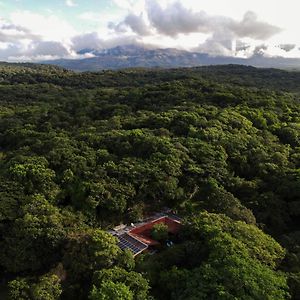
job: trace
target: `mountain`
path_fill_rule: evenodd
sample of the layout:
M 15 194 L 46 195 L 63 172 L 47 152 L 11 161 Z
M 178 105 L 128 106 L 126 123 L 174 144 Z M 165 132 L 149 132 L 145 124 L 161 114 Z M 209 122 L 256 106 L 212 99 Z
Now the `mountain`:
M 288 69 L 300 69 L 300 59 L 296 58 L 272 57 L 266 57 L 261 54 L 256 54 L 249 58 L 243 58 L 220 56 L 210 56 L 205 53 L 192 52 L 180 50 L 172 48 L 164 49 L 151 49 L 135 45 L 125 45 L 103 50 L 85 49 L 78 51 L 78 54 L 88 54 L 93 55 L 93 57 L 81 59 L 62 59 L 43 62 L 44 63 L 56 65 L 75 71 L 96 71 L 110 69 L 117 69 L 143 67 L 153 68 L 154 67 L 166 68 L 187 67 L 210 65 L 236 64 L 245 65 L 250 65 L 258 67 L 262 67 Z

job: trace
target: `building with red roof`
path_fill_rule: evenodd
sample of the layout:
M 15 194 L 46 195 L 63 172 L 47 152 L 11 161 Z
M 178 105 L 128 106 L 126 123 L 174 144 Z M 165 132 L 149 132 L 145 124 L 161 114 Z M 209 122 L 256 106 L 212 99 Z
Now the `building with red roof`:
M 133 252 L 134 256 L 139 254 L 149 248 L 153 248 L 159 246 L 160 246 L 160 242 L 157 241 L 152 238 L 152 230 L 154 225 L 159 224 L 163 224 L 167 225 L 168 229 L 168 233 L 172 235 L 176 235 L 179 231 L 182 225 L 179 219 L 174 217 L 168 216 L 160 216 L 162 217 L 155 218 L 143 223 L 132 227 L 126 230 L 122 230 L 121 234 L 116 234 L 119 241 L 119 245 L 121 249 L 129 249 Z

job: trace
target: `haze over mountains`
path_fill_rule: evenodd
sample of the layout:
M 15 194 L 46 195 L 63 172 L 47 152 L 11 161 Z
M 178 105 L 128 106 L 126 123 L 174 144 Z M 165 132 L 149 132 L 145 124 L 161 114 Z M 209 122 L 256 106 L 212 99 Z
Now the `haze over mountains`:
M 62 59 L 46 61 L 46 63 L 60 66 L 71 70 L 80 71 L 97 71 L 107 69 L 116 69 L 140 67 L 158 67 L 162 68 L 189 67 L 205 65 L 217 65 L 230 64 L 251 65 L 257 67 L 277 68 L 286 69 L 300 69 L 300 58 L 286 58 L 277 56 L 267 57 L 263 53 L 259 52 L 248 58 L 244 58 L 225 56 L 211 56 L 207 53 L 191 52 L 173 48 L 161 49 L 150 49 L 146 47 L 130 44 L 132 45 L 119 46 L 112 48 L 103 50 L 85 49 L 78 51 L 78 54 L 89 54 L 93 57 L 81 59 Z

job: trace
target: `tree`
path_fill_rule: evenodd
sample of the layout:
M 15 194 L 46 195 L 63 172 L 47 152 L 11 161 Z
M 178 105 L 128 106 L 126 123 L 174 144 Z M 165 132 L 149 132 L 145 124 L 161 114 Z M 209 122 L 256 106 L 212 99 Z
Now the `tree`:
M 46 274 L 35 280 L 32 278 L 17 278 L 12 281 L 8 283 L 9 291 L 9 296 L 11 300 L 58 300 L 62 292 L 59 279 L 56 275 L 50 274 Z
M 218 213 L 223 213 L 228 216 L 235 220 L 240 220 L 244 221 L 249 224 L 255 224 L 256 222 L 255 218 L 251 210 L 242 205 L 238 199 L 234 197 L 234 195 L 227 191 L 223 187 L 219 187 L 217 184 L 213 185 L 210 181 L 208 186 L 208 194 L 205 200 L 201 203 L 201 207 L 211 212 Z
M 7 180 L 7 179 L 1 176 L 0 179 L 0 223 L 7 224 L 14 221 L 19 215 L 20 217 L 22 204 L 23 204 L 25 199 L 24 194 L 24 190 L 21 184 L 11 180 Z
M 32 295 L 34 300 L 58 300 L 62 292 L 62 289 L 60 285 L 60 281 L 58 277 L 55 275 L 43 275 L 36 284 L 33 284 L 32 291 Z
M 135 260 L 131 250 L 127 249 L 124 249 L 120 254 L 118 258 L 117 265 L 125 269 L 130 271 L 134 269 L 135 265 Z
M 0 254 L 0 263 L 8 272 L 18 272 L 32 270 L 36 271 L 42 267 L 44 268 L 57 260 L 60 255 L 60 248 L 66 237 L 66 232 L 64 224 L 65 218 L 60 212 L 59 208 L 49 203 L 42 195 L 37 194 L 28 198 L 28 203 L 21 208 L 21 216 L 14 221 L 4 234 L 3 239 L 0 243 L 2 250 Z
M 95 288 L 100 289 L 105 283 L 110 282 L 116 284 L 120 283 L 126 287 L 130 292 L 133 298 L 137 300 L 144 300 L 148 299 L 149 288 L 150 288 L 148 283 L 146 279 L 140 274 L 136 272 L 132 271 L 127 271 L 119 267 L 114 267 L 110 269 L 104 269 L 100 271 L 95 271 L 93 278 L 93 283 Z
M 156 223 L 158 224 L 154 224 L 153 229 L 152 227 L 151 235 L 154 240 L 161 241 L 166 241 L 168 238 L 168 226 L 166 224 L 162 223 Z
M 63 259 L 64 264 L 69 272 L 71 277 L 76 279 L 81 278 L 89 278 L 95 270 L 111 267 L 115 261 L 116 262 L 121 251 L 117 244 L 117 239 L 110 234 L 99 229 L 87 229 L 83 232 L 75 232 L 69 235 Z
M 48 168 L 48 161 L 43 157 L 18 157 L 15 161 L 11 161 L 9 171 L 11 178 L 15 180 L 24 186 L 26 193 L 31 194 L 40 193 L 44 195 L 48 198 L 52 200 L 55 198 L 59 191 L 58 188 L 54 182 L 55 175 L 54 171 Z
M 106 281 L 102 283 L 102 285 L 98 288 L 97 289 L 94 285 L 90 294 L 89 299 L 92 300 L 133 300 L 133 294 L 125 284 L 121 283 L 115 283 L 111 281 Z
M 26 279 L 24 278 L 17 278 L 9 282 L 8 286 L 9 290 L 9 296 L 11 300 L 30 300 L 30 287 Z
M 188 219 L 186 224 L 187 228 L 186 237 L 190 237 L 193 241 L 202 241 L 203 247 L 207 249 L 207 257 L 204 256 L 192 270 L 188 270 L 181 272 L 174 270 L 170 273 L 164 271 L 163 276 L 164 280 L 162 284 L 169 285 L 170 291 L 174 299 L 263 299 L 269 299 L 280 300 L 289 299 L 286 275 L 275 270 L 278 264 L 284 257 L 284 250 L 270 237 L 265 234 L 253 225 L 248 225 L 243 222 L 237 221 L 233 221 L 229 218 L 222 215 L 202 213 L 197 216 Z
M 33 286 L 39 284 L 38 295 L 51 294 L 50 289 L 37 277 L 61 263 L 67 276 L 62 285 L 62 299 L 86 299 L 93 284 L 100 290 L 102 282 L 111 281 L 116 285 L 122 283 L 136 296 L 132 282 L 139 282 L 139 290 L 144 291 L 137 275 L 125 275 L 133 278 L 130 282 L 112 277 L 92 283 L 93 274 L 116 266 L 124 268 L 126 272 L 138 270 L 151 282 L 151 291 L 157 299 L 204 298 L 210 299 L 223 297 L 245 299 L 283 298 L 286 291 L 286 276 L 278 271 L 278 265 L 285 253 L 278 244 L 253 225 L 257 224 L 279 240 L 281 233 L 288 237 L 287 254 L 281 267 L 287 274 L 292 296 L 299 294 L 300 241 L 295 232 L 299 230 L 300 160 L 300 120 L 299 91 L 300 73 L 239 66 L 220 66 L 170 70 L 133 70 L 75 73 L 55 67 L 26 64 L 0 64 L 0 268 L 5 281 L 18 276 L 28 276 L 15 282 L 16 298 L 32 297 Z M 173 247 L 166 247 L 154 256 L 141 255 L 134 260 L 128 251 L 120 252 L 115 239 L 103 231 L 115 224 L 133 222 L 164 207 L 181 211 L 185 206 L 185 216 L 196 216 L 186 224 L 187 234 L 179 233 Z M 199 210 L 206 210 L 214 214 L 199 215 Z

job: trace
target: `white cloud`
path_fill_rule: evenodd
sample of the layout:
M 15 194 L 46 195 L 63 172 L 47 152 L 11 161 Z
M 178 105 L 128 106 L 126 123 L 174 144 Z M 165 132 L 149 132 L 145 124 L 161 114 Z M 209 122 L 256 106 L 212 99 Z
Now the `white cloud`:
M 267 50 L 268 50 L 269 46 L 265 44 L 260 44 L 262 45 L 257 45 L 254 49 L 253 54 L 256 55 L 264 55 Z
M 22 54 L 22 50 L 24 49 L 21 44 L 16 43 L 14 44 L 3 44 L 1 45 L 0 54 L 0 60 L 10 60 L 8 59 L 12 56 L 18 56 Z
M 246 12 L 242 21 L 240 22 L 235 22 L 232 27 L 232 31 L 238 35 L 240 37 L 249 37 L 258 40 L 266 40 L 275 35 L 281 31 L 283 30 L 278 27 L 259 20 L 257 16 L 254 12 L 249 11 L 247 12 Z
M 54 16 L 48 16 L 48 17 L 28 12 L 16 12 L 11 15 L 11 21 L 6 21 L 0 18 L 0 40 L 1 44 L 0 51 L 0 60 L 15 60 L 19 61 L 24 59 L 29 60 L 38 60 L 42 58 L 46 59 L 64 57 L 72 57 L 75 52 L 71 50 L 70 45 L 71 44 L 70 39 L 75 31 L 66 22 L 61 20 Z M 59 33 L 54 33 L 56 29 Z M 63 32 L 59 32 L 59 30 L 63 30 Z
M 142 39 L 136 36 L 130 35 L 126 35 L 114 36 L 110 38 L 105 39 L 101 38 L 97 32 L 94 32 L 90 33 L 78 35 L 72 38 L 72 49 L 77 52 L 81 50 L 87 49 L 100 50 L 106 49 L 114 47 L 121 45 L 134 44 L 138 44 L 143 43 Z
M 66 0 L 66 2 L 65 2 L 68 7 L 74 7 L 78 5 L 72 0 Z
M 236 52 L 245 51 L 247 51 L 250 47 L 251 49 L 251 44 L 240 40 L 237 40 L 235 43 L 235 48 Z
M 102 49 L 103 41 L 99 36 L 97 32 L 93 32 L 91 33 L 83 34 L 74 36 L 72 39 L 72 47 L 75 51 L 79 51 L 83 49 L 96 49 L 94 50 Z
M 129 9 L 127 10 L 131 9 L 134 4 L 135 1 L 131 0 L 113 0 L 111 1 L 120 8 L 125 9 Z
M 7 42 L 12 43 L 24 40 L 28 40 L 33 39 L 37 40 L 41 38 L 39 35 L 33 34 L 30 30 L 25 27 L 6 22 L 6 21 L 0 19 L 0 42 Z
M 104 8 L 100 6 L 95 10 L 83 11 L 63 9 L 76 13 L 73 19 L 57 17 L 64 13 L 54 9 L 48 11 L 44 8 L 45 15 L 31 11 L 23 11 L 17 10 L 6 16 L 6 21 L 0 18 L 0 59 L 21 57 L 34 59 L 44 57 L 77 57 L 76 52 L 86 48 L 99 50 L 120 45 L 134 43 L 154 44 L 161 48 L 172 47 L 188 50 L 194 50 L 206 52 L 213 55 L 226 55 L 249 56 L 254 53 L 264 53 L 287 56 L 300 56 L 299 48 L 300 42 L 298 33 L 300 24 L 296 9 L 289 8 L 285 5 L 269 0 L 260 1 L 254 0 L 246 4 L 239 0 L 226 0 L 226 4 L 217 0 L 204 1 L 186 0 L 111 0 L 114 5 Z M 60 0 L 69 7 L 78 6 L 79 0 Z M 245 6 L 253 11 L 245 12 Z M 0 0 L 0 5 L 6 1 Z
M 232 55 L 232 46 L 231 41 L 224 41 L 224 43 L 217 41 L 216 41 L 213 39 L 207 39 L 204 43 L 200 44 L 197 48 L 194 49 L 194 51 L 206 53 L 208 53 L 213 56 L 220 56 L 218 55 L 224 56 L 228 56 Z M 226 46 L 226 42 L 231 44 L 227 44 Z
M 151 30 L 149 25 L 143 15 L 144 14 L 137 15 L 133 13 L 129 13 L 122 22 L 115 24 L 112 22 L 109 23 L 109 28 L 114 30 L 119 33 L 126 32 L 128 28 L 129 29 L 133 32 L 138 34 L 139 35 L 144 36 L 149 35 L 151 34 Z
M 59 42 L 49 41 L 37 41 L 39 42 L 34 42 L 30 44 L 30 49 L 28 49 L 28 54 L 32 56 L 57 56 L 64 57 L 69 55 L 70 51 L 66 46 Z
M 155 0 L 147 0 L 147 14 L 150 22 L 153 27 L 160 33 L 165 35 L 174 36 L 178 35 L 180 33 L 202 32 L 208 33 L 210 30 L 208 24 L 209 19 L 207 15 L 204 11 L 196 12 L 186 8 L 179 2 L 173 3 L 164 8 Z
M 186 7 L 179 1 L 173 2 L 167 1 L 146 0 L 146 7 L 144 13 L 137 14 L 130 12 L 127 15 L 121 22 L 109 24 L 109 28 L 115 30 L 116 33 L 123 34 L 132 32 L 143 38 L 150 36 L 158 36 L 162 41 L 167 35 L 179 44 L 185 44 L 181 41 L 187 41 L 189 36 L 195 38 L 201 33 L 207 37 L 204 40 L 198 41 L 198 45 L 195 49 L 215 55 L 234 55 L 240 51 L 246 51 L 235 46 L 238 39 L 241 43 L 243 39 L 247 39 L 258 40 L 265 41 L 278 33 L 282 30 L 278 27 L 258 19 L 258 17 L 255 13 L 250 11 L 246 12 L 240 21 L 233 18 L 217 15 L 211 15 L 201 10 L 196 12 L 194 9 Z
M 282 44 L 278 45 L 279 48 L 287 52 L 289 52 L 293 50 L 296 46 L 296 44 Z
M 262 21 L 260 21 L 255 13 L 249 11 L 245 13 L 242 21 L 236 21 L 235 19 L 227 17 L 215 15 L 210 15 L 203 11 L 195 11 L 185 7 L 179 2 L 175 2 L 163 7 L 155 0 L 146 0 L 147 6 L 147 13 L 150 23 L 158 32 L 162 34 L 176 37 L 178 34 L 182 33 L 186 34 L 195 32 L 210 33 L 226 32 L 229 35 L 240 37 L 250 37 L 254 39 L 258 39 L 265 40 L 280 32 L 280 28 Z
M 72 36 L 76 34 L 76 32 L 72 26 L 67 22 L 65 20 L 61 19 L 53 14 L 48 16 L 46 16 L 28 11 L 18 11 L 11 14 L 10 17 L 11 23 L 17 26 L 20 26 L 26 28 L 31 32 L 38 35 L 42 36 L 44 40 L 61 41 L 69 39 Z
M 91 11 L 85 11 L 77 16 L 78 20 L 79 18 L 81 22 L 86 22 L 91 23 L 96 26 L 103 26 L 104 31 L 107 31 L 107 25 L 112 22 L 117 22 L 121 19 L 125 17 L 123 13 L 115 13 Z

